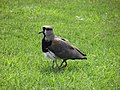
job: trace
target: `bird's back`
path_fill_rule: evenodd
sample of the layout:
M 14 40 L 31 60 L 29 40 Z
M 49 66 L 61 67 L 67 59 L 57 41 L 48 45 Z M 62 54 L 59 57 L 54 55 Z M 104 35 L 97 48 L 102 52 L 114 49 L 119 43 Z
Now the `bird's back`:
M 55 36 L 54 41 L 53 39 L 51 44 L 48 48 L 49 50 L 53 52 L 56 56 L 62 59 L 88 59 L 84 56 L 87 56 L 80 51 L 80 50 L 69 44 L 63 39 L 56 37 Z

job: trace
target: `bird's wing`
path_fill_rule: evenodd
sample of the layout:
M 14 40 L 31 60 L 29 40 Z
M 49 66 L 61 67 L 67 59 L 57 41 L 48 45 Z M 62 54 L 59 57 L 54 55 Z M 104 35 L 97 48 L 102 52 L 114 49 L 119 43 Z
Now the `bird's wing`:
M 50 51 L 51 51 L 57 56 L 62 59 L 84 59 L 85 57 L 84 58 L 84 54 L 81 53 L 80 50 L 69 44 L 64 40 L 59 38 L 55 38 L 52 42 L 51 46 L 48 47 Z
M 79 49 L 73 46 L 78 52 L 84 56 L 86 56 L 86 54 L 82 53 Z
M 68 40 L 64 38 L 59 37 L 55 37 L 55 38 L 68 42 Z

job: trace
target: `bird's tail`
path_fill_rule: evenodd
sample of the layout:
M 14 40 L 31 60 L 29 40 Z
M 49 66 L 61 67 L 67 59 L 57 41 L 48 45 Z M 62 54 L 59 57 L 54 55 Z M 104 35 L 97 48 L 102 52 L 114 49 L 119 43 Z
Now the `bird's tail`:
M 72 58 L 73 60 L 77 59 L 75 60 L 87 60 L 87 57 L 79 57 L 77 58 Z

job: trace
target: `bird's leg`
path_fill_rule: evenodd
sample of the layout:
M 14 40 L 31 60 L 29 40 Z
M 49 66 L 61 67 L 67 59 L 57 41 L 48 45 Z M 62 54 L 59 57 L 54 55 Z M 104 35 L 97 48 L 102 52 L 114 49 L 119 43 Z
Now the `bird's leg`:
M 63 60 L 61 64 L 60 63 L 60 68 L 62 66 L 65 61 Z
M 56 61 L 53 60 L 52 68 L 54 68 L 54 62 Z
M 54 60 L 56 64 L 56 67 L 59 68 L 58 63 L 57 65 L 57 60 Z
M 66 60 L 63 60 L 63 61 L 60 66 L 61 67 L 63 68 L 67 66 L 67 64 Z M 66 63 L 64 64 L 66 65 L 62 66 L 64 62 Z
M 65 65 L 61 67 L 63 68 L 67 66 L 67 63 L 65 59 L 64 63 L 65 61 Z

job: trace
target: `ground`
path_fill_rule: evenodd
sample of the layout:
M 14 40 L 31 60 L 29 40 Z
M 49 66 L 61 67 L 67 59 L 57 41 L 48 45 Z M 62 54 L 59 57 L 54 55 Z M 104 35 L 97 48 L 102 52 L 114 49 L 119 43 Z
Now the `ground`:
M 120 88 L 120 28 L 120 0 L 112 0 L 111 1 L 105 0 L 47 0 L 25 0 L 0 0 L 0 90 L 119 90 Z M 43 36 L 38 34 L 39 31 L 41 31 L 43 25 L 52 25 L 54 28 L 55 35 L 65 38 L 72 44 L 77 47 L 83 52 L 87 54 L 87 60 L 83 60 L 79 61 L 78 60 L 74 61 L 68 60 L 68 66 L 64 69 L 59 70 L 51 68 L 52 61 L 44 56 L 41 49 L 41 40 Z

